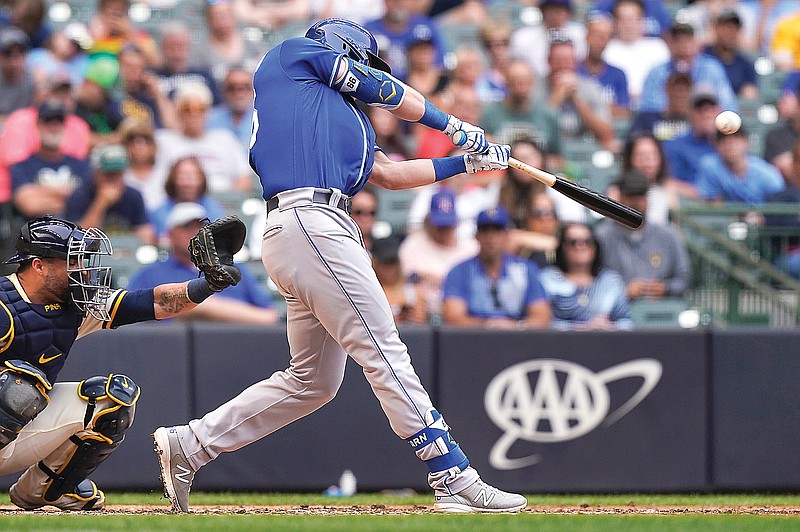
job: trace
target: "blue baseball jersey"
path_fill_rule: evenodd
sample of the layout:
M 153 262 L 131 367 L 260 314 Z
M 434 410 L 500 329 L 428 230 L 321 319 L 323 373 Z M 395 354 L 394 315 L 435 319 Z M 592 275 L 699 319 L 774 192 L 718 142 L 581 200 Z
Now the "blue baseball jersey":
M 335 70 L 341 55 L 317 41 L 302 37 L 287 40 L 270 50 L 262 59 L 254 74 L 254 92 L 253 132 L 250 143 L 250 164 L 260 179 L 263 189 L 263 198 L 268 199 L 280 192 L 302 187 L 335 188 L 350 196 L 358 192 L 368 180 L 374 163 L 375 133 L 365 114 L 355 103 L 354 99 L 331 88 Z

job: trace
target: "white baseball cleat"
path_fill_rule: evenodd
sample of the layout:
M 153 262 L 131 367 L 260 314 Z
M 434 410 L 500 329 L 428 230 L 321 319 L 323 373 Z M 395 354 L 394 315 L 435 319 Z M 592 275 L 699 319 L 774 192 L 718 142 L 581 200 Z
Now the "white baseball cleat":
M 184 513 L 189 511 L 188 499 L 195 472 L 189 463 L 180 446 L 177 427 L 160 427 L 152 434 L 154 441 L 155 450 L 159 456 L 160 473 L 165 495 L 170 501 L 175 512 Z
M 505 492 L 486 483 L 479 479 L 467 488 L 455 494 L 447 494 L 440 492 L 435 492 L 435 500 L 434 509 L 441 512 L 462 513 L 514 513 L 519 511 L 527 505 L 527 499 L 521 495 Z

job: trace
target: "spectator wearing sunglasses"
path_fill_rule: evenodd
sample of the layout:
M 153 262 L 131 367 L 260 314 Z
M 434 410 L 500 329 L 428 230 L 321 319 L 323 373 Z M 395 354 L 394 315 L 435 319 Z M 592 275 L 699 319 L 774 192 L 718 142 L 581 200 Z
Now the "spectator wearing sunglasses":
M 480 247 L 477 255 L 457 265 L 447 274 L 443 286 L 443 317 L 446 324 L 451 325 L 497 329 L 540 328 L 550 325 L 551 311 L 547 296 L 538 278 L 539 269 L 534 263 L 507 253 L 510 218 L 504 207 L 500 206 L 482 212 L 478 215 L 476 238 Z
M 376 188 L 368 182 L 352 199 L 350 215 L 359 228 L 365 248 L 368 252 L 372 253 L 373 235 L 373 228 L 377 216 L 379 201 Z
M 182 85 L 176 92 L 175 98 L 179 129 L 174 131 L 162 129 L 155 132 L 157 151 L 157 163 L 164 176 L 177 159 L 192 155 L 198 157 L 208 178 L 209 194 L 213 194 L 234 191 L 251 191 L 254 184 L 254 177 L 247 158 L 245 149 L 234 134 L 230 130 L 209 128 L 207 121 L 209 112 L 213 99 L 211 92 L 205 84 L 192 82 Z
M 517 254 L 535 263 L 540 269 L 552 265 L 555 260 L 555 250 L 557 243 L 556 239 L 560 223 L 554 200 L 547 191 L 540 191 L 533 196 L 530 201 L 530 206 L 524 228 L 530 233 L 539 237 L 536 245 L 525 245 L 517 251 Z
M 561 229 L 559 235 L 555 264 L 542 270 L 539 278 L 550 299 L 553 315 L 552 326 L 557 329 L 568 330 L 604 330 L 629 329 L 633 327 L 626 290 L 625 283 L 617 272 L 603 267 L 602 253 L 591 227 L 582 223 L 566 223 Z
M 232 67 L 225 76 L 222 86 L 223 92 L 223 103 L 210 110 L 207 124 L 209 129 L 226 129 L 235 134 L 244 149 L 249 148 L 252 131 L 252 117 L 254 96 L 252 80 L 252 73 L 242 67 Z

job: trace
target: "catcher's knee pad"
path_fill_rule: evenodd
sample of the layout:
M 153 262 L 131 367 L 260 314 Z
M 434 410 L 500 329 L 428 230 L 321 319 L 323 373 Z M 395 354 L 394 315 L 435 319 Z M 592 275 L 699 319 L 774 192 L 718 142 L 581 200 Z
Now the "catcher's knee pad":
M 22 429 L 40 413 L 49 403 L 48 392 L 52 387 L 45 375 L 40 369 L 22 360 L 9 360 L 4 363 L 6 368 L 0 369 L 0 449 L 4 447 L 17 438 Z
M 43 495 L 44 501 L 53 502 L 66 493 L 70 493 L 120 445 L 124 438 L 124 433 L 133 422 L 136 402 L 141 390 L 130 378 L 120 374 L 113 374 L 108 377 L 94 377 L 81 382 L 78 388 L 78 395 L 88 402 L 84 425 L 91 428 L 92 432 L 85 432 L 80 435 L 74 435 L 69 438 L 77 448 L 57 471 L 52 470 L 42 461 L 37 465 L 50 479 Z M 97 402 L 103 399 L 111 399 L 112 406 L 95 413 Z
M 140 388 L 133 380 L 123 374 L 112 374 L 107 377 L 97 376 L 81 382 L 78 388 L 78 395 L 88 403 L 84 422 L 85 427 L 92 426 L 93 430 L 106 437 L 110 443 L 123 440 L 125 430 L 134 422 L 135 406 L 140 394 Z M 110 399 L 112 403 L 110 407 L 95 413 L 97 402 L 103 399 Z
M 448 427 L 440 413 L 432 409 L 426 415 L 427 426 L 406 440 L 418 456 L 424 460 L 431 473 L 435 473 L 457 467 L 463 472 L 469 465 L 469 461 L 457 442 L 451 436 Z M 436 452 L 426 453 L 426 446 L 435 445 Z M 424 455 L 430 455 L 430 458 L 423 458 Z

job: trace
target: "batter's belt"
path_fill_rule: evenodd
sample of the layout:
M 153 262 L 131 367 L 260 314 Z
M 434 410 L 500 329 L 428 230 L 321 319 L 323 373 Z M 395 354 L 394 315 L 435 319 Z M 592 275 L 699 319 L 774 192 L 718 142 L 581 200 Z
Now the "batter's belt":
M 298 206 L 309 203 L 322 204 L 326 204 L 345 211 L 349 214 L 351 207 L 351 199 L 337 190 L 329 189 L 321 189 L 305 188 L 303 189 L 297 189 L 280 193 L 266 201 L 267 214 L 276 209 L 281 207 L 286 208 L 293 206 Z M 338 195 L 338 201 L 333 198 Z

